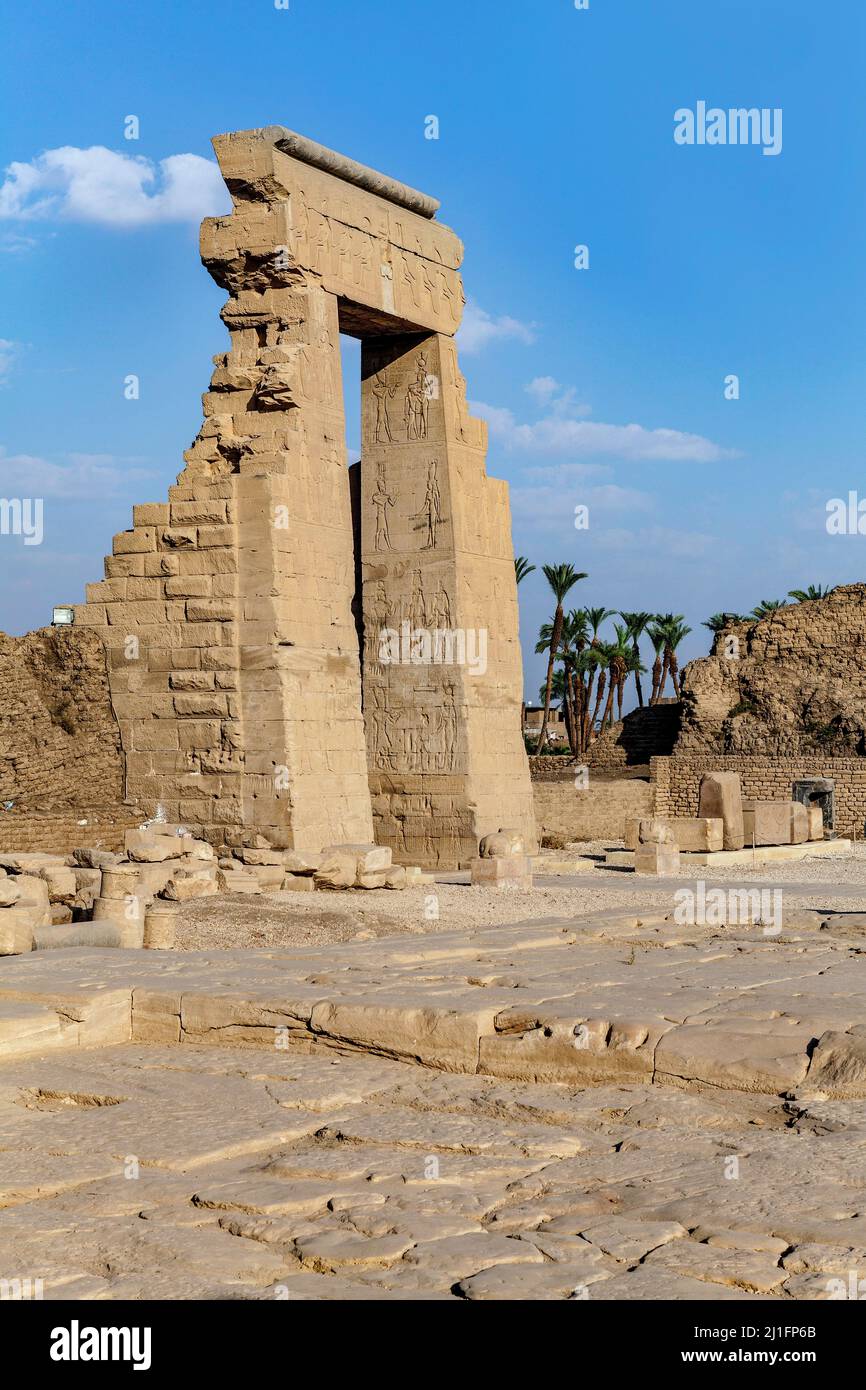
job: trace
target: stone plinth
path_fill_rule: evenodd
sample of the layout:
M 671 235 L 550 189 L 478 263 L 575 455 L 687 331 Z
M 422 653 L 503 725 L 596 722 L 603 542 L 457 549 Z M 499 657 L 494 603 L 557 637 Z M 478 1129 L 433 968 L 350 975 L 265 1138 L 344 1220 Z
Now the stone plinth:
M 636 874 L 661 877 L 671 875 L 678 875 L 680 863 L 680 850 L 674 845 L 659 843 L 639 844 L 634 853 L 634 869 Z
M 500 888 L 529 888 L 533 886 L 531 857 L 524 855 L 509 855 L 504 857 L 474 858 L 469 861 L 472 885 Z

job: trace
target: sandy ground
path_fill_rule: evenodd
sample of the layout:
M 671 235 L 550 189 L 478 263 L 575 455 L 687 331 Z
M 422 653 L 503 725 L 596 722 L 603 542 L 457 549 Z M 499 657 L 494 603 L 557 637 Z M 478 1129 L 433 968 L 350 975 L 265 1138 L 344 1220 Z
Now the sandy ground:
M 177 950 L 190 950 L 308 946 L 434 931 L 502 926 L 546 918 L 577 919 L 603 911 L 637 911 L 672 905 L 670 889 L 652 889 L 649 879 L 636 880 L 633 892 L 623 889 L 624 874 L 616 874 L 616 888 L 610 887 L 612 871 L 599 868 L 559 887 L 538 886 L 530 890 L 494 890 L 449 882 L 398 891 L 283 893 L 252 897 L 230 895 L 190 902 L 183 910 L 177 932 Z M 866 911 L 866 846 L 860 845 L 851 858 L 828 860 L 818 859 L 754 869 L 700 869 L 701 878 L 785 888 L 785 884 L 827 887 L 819 899 L 786 889 L 785 908 L 818 907 L 832 911 Z M 578 845 L 549 857 L 560 860 L 580 854 L 602 856 L 607 848 L 621 848 L 621 841 Z M 833 894 L 836 886 L 856 887 L 863 884 L 863 898 Z

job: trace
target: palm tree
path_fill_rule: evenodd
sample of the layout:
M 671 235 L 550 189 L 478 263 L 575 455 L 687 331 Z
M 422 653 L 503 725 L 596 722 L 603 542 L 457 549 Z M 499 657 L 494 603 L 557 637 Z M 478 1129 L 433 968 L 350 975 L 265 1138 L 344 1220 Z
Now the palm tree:
M 587 747 L 591 740 L 591 736 L 594 731 L 603 699 L 606 685 L 609 662 L 609 645 L 597 641 L 595 646 L 590 650 L 594 652 L 598 669 L 598 680 L 595 704 L 589 722 L 589 735 L 587 739 Z
M 543 572 L 556 599 L 556 607 L 551 632 L 543 718 L 535 753 L 540 753 L 546 740 L 554 667 L 559 649 L 564 618 L 563 601 L 575 583 L 588 576 L 584 573 L 575 571 L 571 564 L 543 565 Z
M 759 620 L 778 610 L 788 606 L 784 600 L 762 600 L 752 611 L 751 617 Z
M 730 613 L 719 613 L 712 616 L 702 624 L 715 634 L 724 630 L 737 623 L 749 621 L 750 619 L 741 615 Z
M 637 664 L 631 668 L 635 677 L 636 690 L 639 706 L 644 707 L 644 701 L 640 678 L 639 641 L 654 616 L 651 612 L 621 612 L 620 615 L 626 624 L 631 641 L 633 654 L 637 659 Z
M 678 677 L 678 665 L 676 649 L 692 630 L 683 622 L 683 615 L 675 615 L 669 614 L 664 616 L 659 625 L 664 635 L 664 665 L 662 679 L 662 689 L 668 672 L 671 676 L 675 697 L 680 699 L 680 689 Z
M 564 671 L 566 719 L 572 753 L 576 756 L 580 753 L 582 718 L 582 681 L 576 683 L 576 660 L 585 649 L 588 638 L 587 620 L 584 611 L 575 609 L 564 616 L 560 648 Z M 578 683 L 580 687 L 579 694 L 577 688 Z
M 657 694 L 657 702 L 662 699 L 670 670 L 670 660 L 671 648 L 669 631 L 673 625 L 683 621 L 683 615 L 675 615 L 671 613 L 665 614 L 656 614 L 655 625 L 664 635 L 662 668 L 659 688 Z
M 615 625 L 616 640 L 607 647 L 609 683 L 607 700 L 602 718 L 602 729 L 613 724 L 614 698 L 618 697 L 620 716 L 622 708 L 622 689 L 632 652 L 632 646 L 628 626 Z
M 577 757 L 585 753 L 588 741 L 589 691 L 597 669 L 601 661 L 598 649 L 590 647 L 576 653 L 573 662 L 573 676 L 576 700 Z
M 518 586 L 528 574 L 536 570 L 536 566 L 530 563 L 526 557 L 522 556 L 515 556 L 514 561 L 515 575 Z
M 588 747 L 593 721 L 590 716 L 590 709 L 596 672 L 604 664 L 600 661 L 588 663 L 588 678 L 585 701 L 583 740 L 584 748 Z M 607 618 L 613 616 L 615 610 L 608 610 L 602 607 L 584 609 L 587 621 L 592 631 L 590 643 L 590 648 L 595 649 L 599 648 L 598 632 L 601 625 Z
M 535 571 L 536 567 L 528 561 L 526 557 L 517 555 L 514 559 L 514 564 L 516 583 L 518 586 L 528 574 Z M 525 702 L 522 698 L 520 719 L 521 737 L 522 737 L 525 724 Z
M 646 673 L 646 668 L 641 662 L 639 651 L 632 646 L 629 652 L 626 664 L 625 679 L 632 673 L 635 677 L 636 685 L 640 686 L 640 675 Z M 619 717 L 622 718 L 622 696 L 625 680 L 618 696 L 619 704 Z
M 663 665 L 662 656 L 666 643 L 665 633 L 658 619 L 655 625 L 648 627 L 647 633 L 654 649 L 655 657 L 652 672 L 652 689 L 650 704 L 655 705 L 660 697 L 662 686 Z
M 788 592 L 788 597 L 792 598 L 799 602 L 820 599 L 828 595 L 832 590 L 832 586 L 810 585 L 805 590 L 801 589 L 792 590 Z

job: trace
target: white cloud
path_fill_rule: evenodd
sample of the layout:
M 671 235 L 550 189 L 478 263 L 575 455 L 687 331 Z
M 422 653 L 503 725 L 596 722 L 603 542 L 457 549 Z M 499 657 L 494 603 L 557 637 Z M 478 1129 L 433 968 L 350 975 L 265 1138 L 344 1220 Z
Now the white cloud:
M 39 243 L 38 238 L 29 235 L 25 235 L 9 231 L 0 235 L 0 253 L 7 254 L 23 254 L 35 248 Z
M 582 546 L 588 535 L 595 534 L 598 517 L 619 518 L 653 510 L 656 500 L 647 493 L 609 483 L 588 485 L 580 481 L 580 475 L 564 475 L 558 480 L 549 476 L 556 470 L 541 469 L 538 474 L 548 475 L 542 483 L 534 484 L 535 470 L 510 488 L 511 513 L 514 526 L 521 529 L 530 526 L 537 530 L 551 530 L 559 532 L 573 526 L 574 508 L 578 505 L 587 506 L 589 513 L 589 530 L 576 533 Z
M 20 349 L 20 345 L 12 340 L 0 339 L 0 383 L 3 383 L 9 374 Z
M 0 495 L 5 496 L 75 499 L 101 501 L 104 497 L 122 492 L 126 485 L 156 476 L 152 471 L 138 466 L 139 460 L 127 460 L 111 456 L 70 453 L 62 464 L 39 457 L 23 454 L 9 455 L 0 447 Z
M 554 401 L 551 413 L 534 423 L 520 423 L 510 409 L 475 401 L 471 403 L 471 411 L 487 420 L 491 437 L 510 451 L 521 451 L 547 455 L 567 455 L 582 457 L 607 456 L 629 461 L 672 461 L 709 463 L 736 456 L 734 451 L 726 450 L 699 435 L 668 429 L 648 429 L 637 424 L 615 425 L 573 418 L 575 411 L 585 412 L 587 407 L 575 407 L 570 391 L 558 401 Z
M 591 414 L 591 407 L 587 404 L 579 401 L 575 387 L 564 388 L 553 377 L 537 377 L 524 388 L 535 399 L 540 408 L 546 408 L 556 418 L 569 418 L 584 417 Z
M 516 339 L 528 345 L 535 341 L 535 325 L 526 324 L 507 315 L 493 316 L 470 299 L 466 305 L 461 326 L 457 334 L 458 347 L 465 353 L 479 352 L 494 340 Z
M 531 395 L 542 405 L 548 404 L 551 400 L 561 389 L 560 384 L 553 378 L 548 376 L 534 378 L 525 388 L 526 392 Z
M 155 164 L 144 157 L 118 153 L 98 145 L 84 149 L 68 146 L 46 151 L 28 163 L 14 162 L 7 167 L 5 180 L 0 187 L 0 217 L 30 220 L 51 219 L 91 223 L 120 228 L 171 222 L 199 221 L 204 216 L 227 212 L 231 204 L 216 162 L 189 153 L 170 156 Z

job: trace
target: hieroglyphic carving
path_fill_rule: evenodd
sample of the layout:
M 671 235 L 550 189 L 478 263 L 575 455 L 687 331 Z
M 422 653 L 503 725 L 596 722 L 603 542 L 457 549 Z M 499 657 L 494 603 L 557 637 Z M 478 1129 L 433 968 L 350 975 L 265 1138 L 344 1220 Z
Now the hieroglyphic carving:
M 424 697 L 417 706 L 399 699 L 395 690 L 379 685 L 370 691 L 365 710 L 365 720 L 371 765 L 378 770 L 399 774 L 413 774 L 454 773 L 457 765 L 458 718 L 454 688 L 451 684 L 422 691 Z

